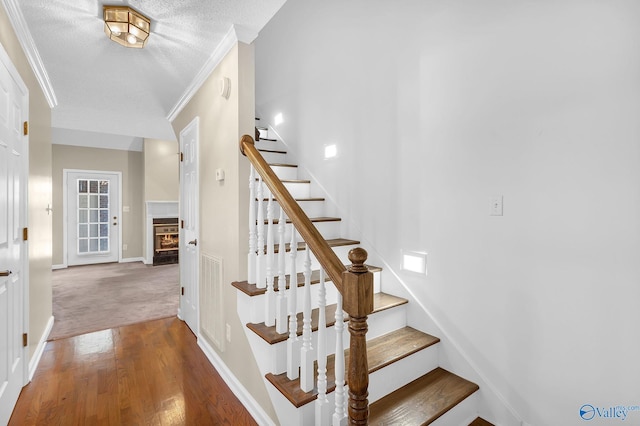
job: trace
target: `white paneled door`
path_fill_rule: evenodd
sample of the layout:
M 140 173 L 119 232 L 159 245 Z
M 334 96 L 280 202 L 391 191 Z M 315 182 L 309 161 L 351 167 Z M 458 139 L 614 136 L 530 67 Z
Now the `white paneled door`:
M 0 424 L 7 424 L 21 389 L 26 382 L 27 349 L 23 343 L 23 335 L 27 330 L 27 311 L 25 305 L 28 269 L 28 250 L 23 231 L 27 224 L 28 138 L 24 123 L 28 121 L 28 91 L 19 78 L 4 51 L 0 45 Z
M 197 336 L 199 332 L 198 325 L 198 312 L 199 248 L 198 244 L 199 230 L 199 213 L 198 157 L 199 135 L 199 121 L 197 117 L 180 132 L 180 147 L 181 151 L 180 174 L 180 217 L 182 224 L 180 231 L 180 248 L 179 252 L 180 264 L 180 282 L 183 289 L 183 294 L 180 300 L 180 316 Z
M 66 218 L 67 262 L 68 266 L 113 262 L 117 262 L 119 258 L 120 222 L 120 172 L 100 172 L 69 170 L 63 170 L 66 181 Z

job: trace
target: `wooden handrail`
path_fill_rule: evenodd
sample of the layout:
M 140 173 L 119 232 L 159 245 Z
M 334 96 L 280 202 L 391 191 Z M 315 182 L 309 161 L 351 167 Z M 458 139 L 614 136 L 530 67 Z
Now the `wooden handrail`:
M 333 251 L 305 213 L 255 147 L 254 139 L 248 135 L 243 135 L 240 141 L 240 150 L 251 162 L 267 186 L 274 195 L 280 205 L 294 225 L 315 256 L 321 264 L 339 291 L 344 294 L 342 283 L 342 273 L 347 270 L 344 265 Z
M 349 402 L 348 407 L 349 425 L 366 425 L 368 421 L 368 366 L 366 345 L 367 317 L 373 310 L 373 275 L 366 266 L 367 252 L 361 248 L 355 248 L 349 252 L 349 259 L 352 263 L 348 270 L 343 264 L 302 209 L 255 147 L 254 138 L 245 134 L 240 141 L 240 150 L 250 161 L 298 231 L 343 297 L 343 310 L 349 314 L 350 351 L 347 380 L 349 387 Z M 294 246 L 290 250 L 297 250 Z

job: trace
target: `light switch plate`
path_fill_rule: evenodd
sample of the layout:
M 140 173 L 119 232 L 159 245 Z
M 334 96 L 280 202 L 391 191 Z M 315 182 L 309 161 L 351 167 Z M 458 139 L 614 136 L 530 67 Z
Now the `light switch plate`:
M 503 196 L 501 195 L 495 195 L 490 198 L 490 215 L 493 216 L 503 216 Z

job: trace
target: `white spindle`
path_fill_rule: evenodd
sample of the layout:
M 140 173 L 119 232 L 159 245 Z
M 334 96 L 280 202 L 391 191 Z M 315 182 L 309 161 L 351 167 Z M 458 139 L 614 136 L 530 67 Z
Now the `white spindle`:
M 264 235 L 264 211 L 262 178 L 259 175 L 257 185 L 258 210 L 257 213 L 257 246 L 256 269 L 256 288 L 266 288 L 266 281 L 264 273 L 265 269 L 265 259 L 264 246 L 265 242 Z
M 273 206 L 273 194 L 269 191 L 267 210 L 267 243 L 266 266 L 266 283 L 265 306 L 265 326 L 275 326 L 275 304 L 274 281 L 274 230 L 273 221 L 274 217 Z
M 285 249 L 285 226 L 286 222 L 283 209 L 281 207 L 278 223 L 278 243 L 279 247 L 278 258 L 278 289 L 276 301 L 276 311 L 275 315 L 276 325 L 276 331 L 281 334 L 286 333 L 287 331 L 287 302 L 285 294 L 286 288 L 285 263 L 286 250 Z M 290 285 L 295 282 L 295 280 L 291 280 Z
M 296 267 L 297 247 L 296 230 L 292 223 L 291 241 L 290 246 L 290 283 L 288 303 L 289 321 L 289 336 L 287 342 L 287 375 L 288 379 L 293 380 L 299 378 L 300 354 L 299 341 L 297 335 L 297 271 Z
M 342 295 L 337 291 L 337 306 L 335 314 L 335 330 L 336 338 L 335 361 L 335 405 L 332 422 L 332 426 L 342 426 L 347 424 L 347 419 L 345 407 L 346 403 L 345 374 L 344 345 L 343 346 L 344 323 L 344 315 L 342 307 Z
M 318 292 L 318 308 L 319 308 L 317 341 L 317 390 L 318 394 L 315 405 L 315 425 L 320 426 L 329 424 L 329 419 L 331 415 L 329 402 L 327 396 L 327 359 L 326 336 L 326 315 L 325 311 L 326 305 L 325 273 L 324 269 L 320 269 L 320 280 Z
M 256 284 L 256 260 L 257 250 L 256 231 L 257 227 L 256 218 L 256 202 L 255 187 L 256 183 L 255 176 L 255 170 L 252 164 L 250 168 L 249 187 L 250 197 L 249 204 L 249 240 L 248 265 L 248 269 L 247 280 L 248 284 Z
M 300 370 L 300 387 L 305 392 L 310 392 L 314 386 L 314 353 L 312 345 L 311 308 L 311 268 L 310 251 L 307 243 L 305 252 L 304 271 L 305 280 L 303 306 L 303 327 Z

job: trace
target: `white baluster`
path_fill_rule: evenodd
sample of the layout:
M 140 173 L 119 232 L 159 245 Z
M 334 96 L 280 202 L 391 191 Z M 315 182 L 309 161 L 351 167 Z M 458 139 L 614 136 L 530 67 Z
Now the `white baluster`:
M 258 210 L 257 213 L 257 246 L 256 269 L 256 288 L 266 288 L 266 281 L 264 273 L 265 269 L 265 259 L 264 246 L 265 242 L 264 237 L 264 211 L 262 178 L 259 175 L 257 185 Z
M 257 226 L 256 219 L 256 203 L 255 186 L 256 182 L 255 177 L 255 170 L 252 164 L 250 169 L 249 186 L 250 193 L 249 198 L 249 242 L 248 263 L 247 261 L 248 269 L 247 280 L 248 284 L 256 284 L 256 255 L 257 250 L 256 231 Z
M 346 407 L 345 367 L 343 337 L 344 331 L 344 313 L 342 307 L 342 295 L 337 291 L 337 306 L 335 314 L 335 330 L 336 338 L 335 361 L 335 405 L 332 424 L 334 426 L 343 426 L 347 424 Z
M 287 302 L 285 294 L 286 287 L 285 264 L 285 258 L 286 254 L 285 245 L 285 226 L 286 222 L 283 209 L 281 207 L 278 223 L 279 248 L 278 257 L 278 289 L 276 301 L 276 311 L 275 315 L 276 325 L 276 331 L 281 334 L 286 333 L 287 331 L 288 320 L 287 315 Z M 296 281 L 291 280 L 291 284 Z
M 265 305 L 265 326 L 275 326 L 275 304 L 274 281 L 274 233 L 273 220 L 274 216 L 273 207 L 273 197 L 271 192 L 269 191 L 267 210 L 267 243 L 266 266 L 266 282 Z
M 311 307 L 311 267 L 310 252 L 308 244 L 305 251 L 304 272 L 305 280 L 303 306 L 303 327 L 300 369 L 300 387 L 305 392 L 310 392 L 314 386 L 314 351 L 312 346 Z
M 300 354 L 299 342 L 297 334 L 297 329 L 298 325 L 297 320 L 297 272 L 296 265 L 297 247 L 296 230 L 292 223 L 291 241 L 290 246 L 290 280 L 288 304 L 289 318 L 289 336 L 287 342 L 287 375 L 288 379 L 293 380 L 299 378 Z
M 321 426 L 329 424 L 331 414 L 329 401 L 327 397 L 327 359 L 326 336 L 326 313 L 325 311 L 326 305 L 325 272 L 322 268 L 320 271 L 320 280 L 318 293 L 318 306 L 319 310 L 317 339 L 318 337 L 317 350 L 318 355 L 317 364 L 317 390 L 318 394 L 315 405 L 315 426 Z

